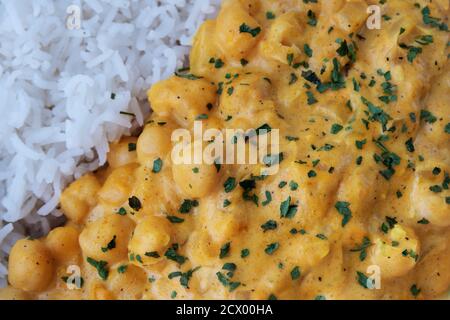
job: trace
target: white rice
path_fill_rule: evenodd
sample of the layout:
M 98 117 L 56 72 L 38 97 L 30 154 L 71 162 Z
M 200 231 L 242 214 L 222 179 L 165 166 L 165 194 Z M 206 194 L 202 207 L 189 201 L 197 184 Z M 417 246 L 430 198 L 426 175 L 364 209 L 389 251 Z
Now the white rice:
M 145 102 L 145 92 L 151 84 L 172 74 L 176 68 L 183 65 L 193 34 L 205 19 L 213 16 L 217 10 L 220 0 L 133 0 L 129 1 L 115 0 L 0 0 L 0 244 L 0 287 L 6 284 L 7 254 L 15 241 L 24 235 L 36 232 L 44 233 L 57 223 L 61 213 L 56 209 L 61 191 L 70 181 L 105 163 L 109 142 L 129 133 L 133 126 L 142 124 L 149 107 Z M 71 4 L 81 8 L 81 24 L 79 29 L 69 30 L 66 24 L 68 16 L 67 9 Z M 135 117 L 124 115 L 121 111 L 135 113 Z

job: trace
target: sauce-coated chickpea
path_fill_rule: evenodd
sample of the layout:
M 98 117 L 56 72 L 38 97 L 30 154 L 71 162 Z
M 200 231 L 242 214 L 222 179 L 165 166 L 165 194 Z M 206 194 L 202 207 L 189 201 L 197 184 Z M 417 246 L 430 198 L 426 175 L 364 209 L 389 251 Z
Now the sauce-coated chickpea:
M 36 240 L 21 239 L 15 244 L 11 251 L 9 261 L 9 273 L 8 278 L 9 282 L 13 287 L 27 291 L 42 291 L 46 289 L 50 283 L 53 277 L 53 273 L 54 265 L 53 258 L 43 242 Z
M 67 226 L 63 227 L 59 227 L 52 230 L 48 235 L 46 239 L 46 244 L 52 255 L 58 263 L 66 263 L 72 261 L 76 261 L 79 256 L 80 251 L 79 242 L 78 244 L 79 231 L 75 228 L 71 226 Z
M 139 260 L 135 259 L 135 263 L 140 264 L 140 259 L 144 264 L 153 264 L 159 261 L 158 256 L 162 257 L 171 240 L 171 233 L 172 233 L 170 224 L 167 219 L 160 217 L 152 216 L 148 215 L 136 227 L 132 238 L 129 244 L 129 250 L 135 257 L 140 256 Z
M 93 259 L 106 261 L 109 263 L 113 263 L 127 258 L 127 248 L 130 237 L 134 227 L 134 222 L 126 216 L 122 216 L 115 214 L 110 214 L 91 223 L 89 223 L 81 233 L 79 238 L 79 242 L 84 255 Z
M 65 215 L 74 222 L 80 222 L 87 215 L 89 211 L 97 202 L 97 193 L 100 189 L 100 184 L 94 175 L 90 174 L 87 174 L 82 177 L 71 184 L 67 188 L 62 194 L 60 199 L 61 207 Z

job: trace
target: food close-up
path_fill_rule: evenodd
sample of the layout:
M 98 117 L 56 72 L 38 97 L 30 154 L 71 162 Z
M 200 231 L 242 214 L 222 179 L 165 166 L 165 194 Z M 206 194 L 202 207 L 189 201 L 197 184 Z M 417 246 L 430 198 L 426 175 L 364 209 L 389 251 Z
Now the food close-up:
M 3 1 L 0 5 L 0 135 L 0 299 L 189 300 L 429 300 L 450 298 L 450 48 L 448 22 L 449 0 L 275 0 L 85 1 L 80 6 L 63 1 Z M 237 147 L 243 154 L 220 159 L 216 151 Z M 211 162 L 203 156 L 215 146 Z M 177 158 L 177 150 L 190 157 Z M 248 161 L 253 150 L 257 161 Z M 177 139 L 184 134 L 190 141 Z

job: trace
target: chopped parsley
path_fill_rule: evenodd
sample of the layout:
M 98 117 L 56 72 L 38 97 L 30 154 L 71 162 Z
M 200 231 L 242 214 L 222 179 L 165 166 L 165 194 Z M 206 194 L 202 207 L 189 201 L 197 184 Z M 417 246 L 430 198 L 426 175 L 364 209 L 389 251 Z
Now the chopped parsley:
M 335 207 L 339 214 L 343 216 L 342 222 L 341 224 L 343 228 L 348 222 L 349 222 L 352 217 L 352 213 L 349 207 L 351 203 L 343 201 L 338 201 L 337 203 L 336 201 Z
M 229 177 L 225 182 L 223 186 L 226 193 L 229 193 L 235 189 L 236 185 L 236 179 L 233 177 Z
M 389 230 L 394 228 L 394 227 L 397 223 L 397 221 L 395 217 L 394 218 L 387 216 L 385 218 L 385 222 L 382 223 L 381 228 L 380 228 L 383 233 L 387 234 Z
M 136 150 L 136 143 L 128 143 L 128 151 L 131 152 Z
M 99 276 L 102 280 L 106 280 L 108 278 L 109 272 L 107 268 L 107 262 L 102 260 L 98 261 L 92 258 L 88 257 L 87 258 L 87 262 L 92 266 L 97 269 L 98 274 Z
M 167 215 L 166 218 L 172 223 L 177 224 L 175 223 L 180 223 L 184 222 L 184 219 L 173 215 Z
M 420 294 L 421 290 L 421 289 L 418 288 L 416 284 L 413 284 L 410 289 L 411 294 L 415 297 L 416 297 Z
M 102 246 L 101 251 L 105 253 L 106 252 L 115 248 L 116 246 L 116 235 L 113 236 L 113 237 L 106 246 L 107 247 L 103 247 Z
M 339 124 L 335 123 L 336 124 L 333 124 L 330 131 L 332 134 L 336 134 L 340 132 L 343 128 L 343 126 Z
M 180 285 L 184 287 L 185 288 L 189 289 L 189 281 L 195 271 L 196 271 L 201 268 L 200 267 L 196 267 L 196 268 L 189 270 L 188 271 L 183 273 L 184 272 L 179 271 L 173 272 L 168 275 L 168 278 L 171 279 L 175 278 L 180 277 Z
M 272 243 L 266 246 L 265 250 L 264 250 L 266 254 L 271 255 L 276 251 L 277 251 L 279 247 L 279 243 L 277 242 L 273 243 Z
M 154 160 L 153 165 L 152 172 L 155 173 L 159 173 L 161 170 L 163 163 L 161 159 L 159 158 L 158 158 Z
M 239 32 L 242 33 L 249 33 L 252 37 L 256 37 L 261 31 L 261 28 L 259 27 L 252 28 L 245 23 L 244 23 L 240 25 Z
M 358 252 L 360 253 L 359 257 L 360 261 L 364 261 L 366 259 L 367 255 L 367 248 L 369 248 L 372 244 L 369 238 L 365 237 L 364 237 L 362 241 L 361 245 L 358 246 L 350 250 L 352 252 Z
M 306 93 L 307 97 L 307 101 L 308 105 L 312 105 L 318 102 L 318 101 L 315 97 L 313 93 L 311 91 L 307 91 Z
M 191 80 L 198 80 L 204 78 L 202 77 L 187 73 L 188 74 L 184 73 L 181 73 L 175 72 L 175 76 L 186 79 Z
M 241 250 L 241 258 L 245 258 L 245 257 L 249 256 L 250 252 L 249 249 L 245 248 L 246 249 Z
M 414 142 L 413 143 L 413 138 L 408 139 L 405 143 L 405 144 L 407 151 L 411 152 L 411 153 L 415 151 Z
M 148 257 L 156 258 L 160 258 L 160 254 L 156 251 L 152 251 L 150 252 L 145 252 L 145 254 L 144 255 Z
M 298 78 L 296 74 L 295 73 L 291 73 L 290 76 L 289 86 L 290 85 L 291 85 L 297 82 Z
M 291 277 L 292 280 L 296 280 L 300 278 L 301 274 L 301 271 L 299 267 L 297 266 L 293 268 L 290 273 Z
M 286 218 L 291 219 L 296 215 L 297 211 L 297 205 L 290 205 L 291 199 L 290 195 L 286 200 L 281 203 L 280 208 L 280 217 L 282 218 Z
M 270 192 L 269 191 L 265 191 L 266 201 L 265 199 L 262 203 L 263 206 L 267 206 L 272 200 L 272 197 Z
M 275 230 L 277 227 L 278 226 L 276 221 L 272 220 L 268 220 L 268 221 L 261 225 L 261 229 L 262 228 L 264 232 L 271 230 Z
M 374 280 L 369 279 L 365 274 L 359 271 L 357 271 L 357 280 L 360 285 L 364 288 L 368 289 L 372 289 L 374 286 Z
M 118 267 L 117 270 L 118 273 L 121 274 L 125 273 L 128 267 L 128 265 L 122 265 Z
M 427 123 L 432 124 L 437 121 L 437 119 L 430 111 L 426 110 L 421 110 L 420 115 L 420 120 L 422 120 L 426 122 Z
M 421 220 L 417 221 L 418 224 L 422 224 L 425 225 L 429 224 L 429 220 L 425 219 L 427 218 L 422 218 Z
M 224 244 L 220 249 L 219 258 L 222 259 L 228 256 L 229 254 L 230 249 L 231 245 L 231 242 L 228 242 Z
M 141 201 L 135 196 L 133 196 L 128 199 L 128 203 L 131 208 L 136 211 L 139 211 L 142 207 Z
M 231 292 L 241 285 L 241 283 L 239 282 L 234 282 L 232 281 L 226 276 L 221 272 L 217 272 L 216 275 L 219 281 L 224 287 L 228 287 L 229 291 Z
M 363 149 L 363 147 L 367 142 L 367 140 L 365 139 L 363 140 L 356 140 L 355 143 L 356 147 L 361 150 Z
M 441 22 L 441 19 L 437 18 L 431 16 L 431 12 L 428 6 L 426 6 L 421 11 L 424 24 L 429 25 L 432 27 L 437 28 L 442 31 L 448 31 L 448 26 L 443 22 Z
M 122 207 L 121 207 L 116 213 L 122 216 L 126 215 L 127 213 L 126 209 Z
M 197 207 L 199 204 L 200 203 L 196 200 L 184 199 L 178 211 L 185 214 L 190 212 L 192 208 Z
M 307 18 L 308 18 L 307 24 L 314 27 L 317 25 L 317 19 L 315 14 L 312 10 L 308 10 L 307 14 Z
M 164 255 L 168 259 L 176 262 L 181 265 L 182 264 L 187 260 L 187 258 L 178 254 L 177 251 L 179 247 L 179 245 L 175 243 L 170 247 L 167 250 Z
M 275 14 L 273 12 L 269 11 L 266 12 L 266 17 L 268 20 L 272 20 L 276 18 Z
M 304 50 L 305 54 L 309 57 L 312 57 L 313 55 L 313 51 L 308 44 L 305 44 L 304 46 Z

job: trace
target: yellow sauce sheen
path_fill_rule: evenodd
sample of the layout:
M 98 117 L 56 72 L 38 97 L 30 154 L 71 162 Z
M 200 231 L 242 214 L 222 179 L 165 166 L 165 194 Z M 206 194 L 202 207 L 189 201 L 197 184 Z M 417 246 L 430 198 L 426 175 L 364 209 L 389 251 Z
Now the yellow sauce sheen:
M 366 28 L 367 7 L 380 1 L 330 0 L 306 4 L 300 0 L 259 1 L 255 0 L 229 0 L 224 2 L 216 20 L 205 21 L 196 35 L 190 57 L 190 73 L 196 78 L 174 76 L 153 86 L 148 93 L 153 112 L 138 138 L 129 137 L 111 145 L 107 168 L 82 177 L 67 188 L 61 198 L 61 207 L 68 219 L 66 226 L 54 229 L 45 238 L 19 241 L 12 250 L 9 262 L 9 287 L 0 291 L 0 297 L 10 299 L 241 299 L 314 299 L 319 296 L 329 299 L 431 299 L 445 295 L 450 285 L 450 208 L 445 180 L 450 172 L 449 95 L 448 33 L 423 21 L 422 9 L 427 5 L 431 16 L 447 23 L 449 1 L 389 0 L 382 7 L 382 26 L 379 31 Z M 178 128 L 193 129 L 193 122 L 201 114 L 204 128 L 257 128 L 265 124 L 280 131 L 279 147 L 283 157 L 277 175 L 259 177 L 262 165 L 222 165 L 218 171 L 215 165 L 174 165 L 171 160 L 171 132 Z M 380 267 L 381 289 L 366 289 L 358 279 L 358 273 L 369 276 L 368 266 Z M 64 280 L 69 265 L 79 265 L 84 283 L 80 290 L 69 290 Z M 341 78 L 341 87 L 318 92 L 315 84 L 305 79 L 307 69 L 314 72 L 322 83 Z M 105 281 L 88 260 L 102 261 L 108 274 Z M 380 100 L 386 86 L 395 86 L 391 92 L 397 98 L 387 103 Z M 287 198 L 294 214 L 281 218 L 280 208 Z M 344 40 L 355 50 L 356 59 L 345 52 L 337 52 Z M 255 180 L 255 187 L 245 195 L 239 181 Z M 395 172 L 387 179 L 389 164 L 374 160 L 375 154 L 393 161 L 390 166 Z M 405 45 L 423 49 L 411 62 Z M 235 179 L 235 188 L 226 193 L 224 185 L 230 177 Z M 189 213 L 179 213 L 184 199 L 191 200 Z M 416 40 L 425 35 L 432 36 L 432 43 L 420 44 Z M 262 226 L 270 220 L 276 221 L 276 228 L 263 230 Z M 162 161 L 161 171 L 154 173 L 156 158 Z M 130 205 L 130 197 L 138 198 L 141 206 Z M 251 32 L 240 32 L 244 22 Z M 167 259 L 174 254 L 185 261 Z M 360 249 L 366 238 L 369 242 L 365 249 Z M 184 220 L 173 224 L 173 216 Z M 378 109 L 370 111 L 368 101 Z M 388 116 L 383 130 L 383 115 Z

